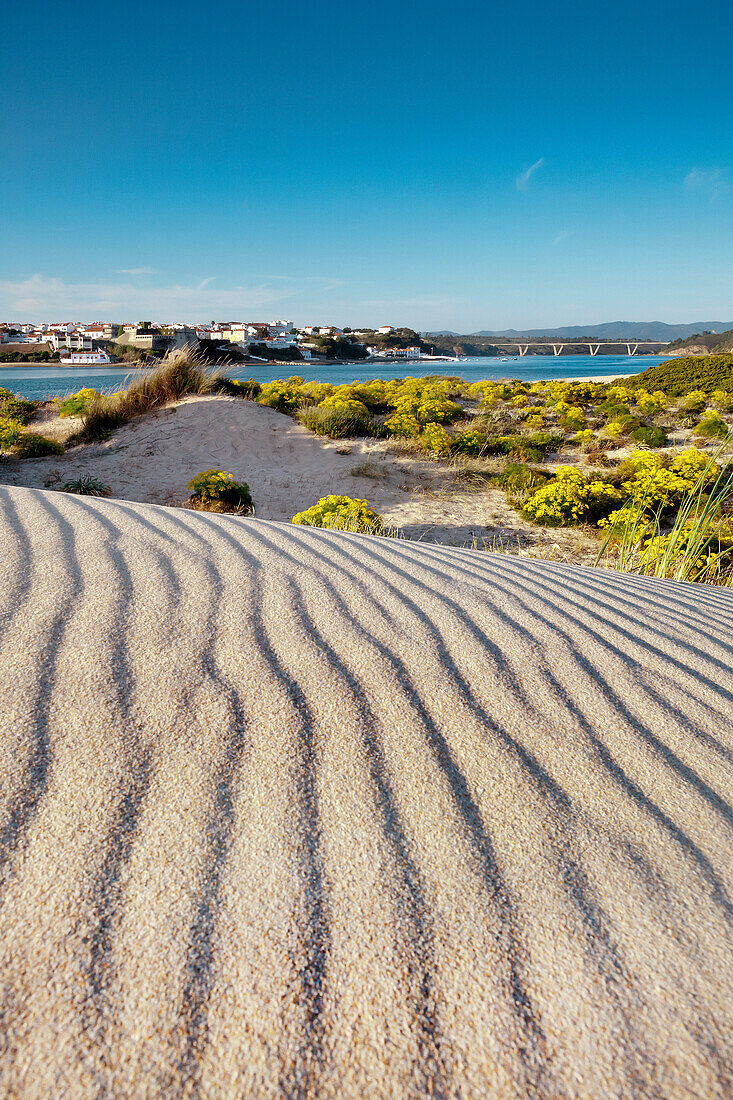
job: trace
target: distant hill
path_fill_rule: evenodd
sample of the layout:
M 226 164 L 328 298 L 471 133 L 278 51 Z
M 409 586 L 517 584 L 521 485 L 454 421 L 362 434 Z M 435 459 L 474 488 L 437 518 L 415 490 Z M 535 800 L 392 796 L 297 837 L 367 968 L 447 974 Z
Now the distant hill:
M 718 333 L 708 333 L 704 335 L 699 332 L 685 339 L 675 341 L 666 349 L 669 353 L 693 355 L 713 355 L 733 351 L 733 329 Z
M 685 324 L 669 324 L 659 321 L 639 322 L 615 321 L 595 325 L 573 326 L 527 330 L 517 330 L 511 329 L 499 331 L 484 330 L 469 334 L 473 336 L 515 339 L 521 337 L 532 338 L 547 337 L 571 339 L 575 338 L 594 337 L 616 340 L 637 339 L 655 341 L 674 341 L 687 338 L 706 331 L 719 334 L 733 328 L 733 322 L 707 321 Z

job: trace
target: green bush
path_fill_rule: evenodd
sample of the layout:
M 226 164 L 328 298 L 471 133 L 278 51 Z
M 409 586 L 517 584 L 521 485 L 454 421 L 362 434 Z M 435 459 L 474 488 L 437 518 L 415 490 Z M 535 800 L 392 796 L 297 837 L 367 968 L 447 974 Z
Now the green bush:
M 347 406 L 308 405 L 298 410 L 297 417 L 298 421 L 311 431 L 333 439 L 338 439 L 369 434 L 370 424 L 370 418 L 367 410 L 353 409 Z
M 191 493 L 190 502 L 202 510 L 223 513 L 234 512 L 240 514 L 253 512 L 253 503 L 248 484 L 236 482 L 230 473 L 212 468 L 196 475 L 186 486 Z
M 383 519 L 365 500 L 336 495 L 330 495 L 321 499 L 313 506 L 293 516 L 292 523 L 300 525 L 372 533 L 380 533 L 383 528 Z
M 701 357 L 686 357 L 665 361 L 649 368 L 645 371 L 624 380 L 624 384 L 631 388 L 640 388 L 650 391 L 660 391 L 669 397 L 676 398 L 695 390 L 701 390 L 708 393 L 718 390 L 729 394 L 733 392 L 733 354 Z
M 549 476 L 522 463 L 509 462 L 501 472 L 492 479 L 493 484 L 504 491 L 512 504 L 519 505 L 526 503 L 530 496 L 547 482 Z
M 14 444 L 11 451 L 19 458 L 32 458 L 63 454 L 66 449 L 62 443 L 32 432 L 24 432 Z
M 729 433 L 729 429 L 717 411 L 718 410 L 708 409 L 703 414 L 696 428 L 696 434 L 704 438 L 717 438 L 722 439 L 727 437 Z
M 216 392 L 222 393 L 231 396 L 237 396 L 247 400 L 257 400 L 261 392 L 262 387 L 260 383 L 251 378 L 247 380 L 232 379 L 225 377 L 221 377 L 216 383 L 215 388 Z
M 0 388 L 0 419 L 10 419 L 17 420 L 25 424 L 29 422 L 35 412 L 36 406 L 34 402 L 15 397 L 10 391 Z
M 97 401 L 101 395 L 99 392 L 91 388 L 83 388 L 75 394 L 71 395 L 62 401 L 59 408 L 59 416 L 63 418 L 72 417 L 81 417 L 86 413 L 93 403 Z
M 657 448 L 665 446 L 667 442 L 667 436 L 663 429 L 658 427 L 646 427 L 642 426 L 631 432 L 631 438 L 635 441 L 652 448 Z
M 89 475 L 73 480 L 66 481 L 61 487 L 60 491 L 72 494 L 81 495 L 87 495 L 97 497 L 107 497 L 111 496 L 112 491 L 109 485 Z

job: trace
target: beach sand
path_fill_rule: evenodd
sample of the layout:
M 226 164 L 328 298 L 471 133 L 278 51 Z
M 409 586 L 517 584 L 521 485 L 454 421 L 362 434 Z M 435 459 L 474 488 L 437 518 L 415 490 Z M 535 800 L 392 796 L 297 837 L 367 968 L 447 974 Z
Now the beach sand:
M 544 546 L 577 542 L 577 533 L 531 529 L 508 504 L 504 492 L 485 486 L 480 493 L 452 482 L 453 476 L 445 464 L 422 457 L 394 455 L 388 442 L 371 439 L 332 441 L 315 435 L 284 414 L 249 401 L 220 397 L 190 397 L 121 426 L 106 442 L 75 448 L 62 456 L 27 460 L 9 459 L 0 464 L 0 483 L 57 489 L 65 481 L 89 474 L 110 485 L 114 497 L 146 503 L 179 504 L 189 499 L 187 484 L 195 474 L 211 468 L 223 469 L 250 486 L 258 518 L 289 522 L 293 515 L 332 493 L 365 499 L 383 515 L 387 525 L 401 530 L 406 537 L 459 546 L 497 541 L 509 545 L 524 537 Z M 82 421 L 55 418 L 30 425 L 35 431 L 61 439 L 79 428 Z
M 0 1095 L 21 1098 L 275 1097 L 678 1098 L 731 1096 L 733 1060 L 733 846 L 733 598 L 724 590 L 419 544 L 23 488 L 0 487 L 0 670 L 3 750 L 0 759 Z

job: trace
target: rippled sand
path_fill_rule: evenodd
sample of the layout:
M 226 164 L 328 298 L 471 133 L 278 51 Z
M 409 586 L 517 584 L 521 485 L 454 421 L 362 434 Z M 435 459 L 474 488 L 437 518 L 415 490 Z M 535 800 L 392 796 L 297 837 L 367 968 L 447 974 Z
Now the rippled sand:
M 733 599 L 727 592 L 513 558 L 0 486 L 0 680 L 3 750 L 0 763 L 0 1095 L 20 1098 L 49 1097 L 722 1097 L 731 1095 L 733 870 Z

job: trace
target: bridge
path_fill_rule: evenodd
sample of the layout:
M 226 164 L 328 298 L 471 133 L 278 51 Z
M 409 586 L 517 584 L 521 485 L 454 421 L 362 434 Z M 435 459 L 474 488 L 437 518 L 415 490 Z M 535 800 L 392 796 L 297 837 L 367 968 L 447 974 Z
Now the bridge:
M 654 354 L 654 350 L 661 351 L 670 342 L 666 341 L 627 341 L 595 340 L 581 341 L 575 340 L 563 342 L 534 340 L 529 342 L 523 342 L 515 341 L 503 343 L 492 343 L 491 346 L 501 351 L 512 349 L 517 349 L 521 357 L 525 356 L 530 348 L 551 347 L 555 356 L 561 355 L 565 347 L 577 348 L 587 346 L 591 356 L 595 356 L 600 348 L 613 347 L 626 347 L 628 356 L 633 356 L 642 348 L 642 354 Z

